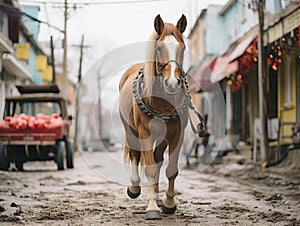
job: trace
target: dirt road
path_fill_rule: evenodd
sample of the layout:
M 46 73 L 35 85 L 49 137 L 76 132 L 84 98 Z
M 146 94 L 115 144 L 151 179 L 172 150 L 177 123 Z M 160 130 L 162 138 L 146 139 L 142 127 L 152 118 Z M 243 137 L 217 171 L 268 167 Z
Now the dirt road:
M 176 199 L 178 203 L 177 210 L 174 215 L 168 215 L 162 214 L 162 219 L 157 221 L 144 221 L 147 195 L 147 188 L 143 187 L 142 196 L 135 200 L 129 199 L 126 194 L 126 186 L 122 181 L 115 183 L 108 181 L 123 177 L 122 173 L 110 163 L 103 152 L 86 152 L 83 156 L 78 152 L 75 161 L 75 169 L 57 171 L 54 162 L 42 162 L 28 163 L 24 164 L 25 172 L 0 172 L 0 225 L 178 225 L 300 225 L 300 175 L 299 167 L 284 171 L 288 167 L 278 168 L 261 169 L 250 164 L 231 164 L 211 166 L 204 172 L 196 167 L 189 169 L 181 169 L 176 184 L 177 195 Z M 162 186 L 163 191 L 166 187 L 165 181 Z M 165 196 L 162 190 L 161 197 Z M 124 178 L 127 182 L 130 178 Z M 111 166 L 107 170 L 107 165 Z

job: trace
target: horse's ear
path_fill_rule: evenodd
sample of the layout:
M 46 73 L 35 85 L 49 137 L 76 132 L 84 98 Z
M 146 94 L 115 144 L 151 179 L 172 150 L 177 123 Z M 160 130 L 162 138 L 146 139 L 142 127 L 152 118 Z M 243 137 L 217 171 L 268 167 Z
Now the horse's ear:
M 157 15 L 154 21 L 154 23 L 155 31 L 159 34 L 157 35 L 161 35 L 162 32 L 164 28 L 164 23 L 160 16 L 161 15 Z
M 178 20 L 176 28 L 177 27 L 182 34 L 185 30 L 187 25 L 187 20 L 184 14 L 182 14 L 181 18 Z

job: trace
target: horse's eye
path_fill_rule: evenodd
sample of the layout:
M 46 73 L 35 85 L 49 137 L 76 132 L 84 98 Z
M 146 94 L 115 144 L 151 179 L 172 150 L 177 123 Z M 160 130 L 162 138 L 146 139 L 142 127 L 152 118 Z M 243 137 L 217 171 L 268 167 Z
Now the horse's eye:
M 162 49 L 162 47 L 161 46 L 157 46 L 156 48 L 159 53 Z

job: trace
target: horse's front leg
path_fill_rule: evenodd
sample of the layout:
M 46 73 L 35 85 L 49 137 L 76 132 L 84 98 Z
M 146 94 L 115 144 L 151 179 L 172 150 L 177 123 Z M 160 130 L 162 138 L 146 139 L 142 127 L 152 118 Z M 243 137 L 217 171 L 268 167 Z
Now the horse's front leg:
M 128 129 L 126 131 L 126 144 L 124 148 L 124 152 L 126 157 L 128 157 L 131 163 L 131 174 L 130 178 L 131 184 L 127 189 L 127 193 L 129 197 L 133 199 L 138 197 L 141 193 L 140 180 L 138 169 L 140 158 L 140 152 L 136 150 L 139 149 L 139 142 L 136 142 L 137 139 L 134 137 L 137 137 L 137 134 L 132 134 L 132 130 Z
M 132 166 L 131 173 L 130 182 L 131 180 L 131 186 L 128 187 L 127 192 L 128 196 L 133 199 L 137 198 L 141 193 L 140 180 L 139 171 L 138 173 L 138 168 L 140 157 L 140 153 L 137 151 L 130 149 L 130 157 Z
M 160 210 L 157 204 L 157 188 L 158 168 L 156 163 L 155 162 L 154 158 L 153 151 L 147 151 L 143 153 L 145 157 L 146 165 L 145 173 L 148 180 L 148 206 L 146 210 L 146 219 L 160 219 Z
M 157 172 L 155 188 L 157 195 L 157 204 L 160 208 L 162 205 L 162 201 L 163 200 L 159 199 L 159 178 L 160 170 L 162 166 L 164 160 L 163 156 L 165 149 L 166 151 L 167 144 L 165 140 L 164 140 L 155 148 L 154 155 L 155 161 L 157 165 Z
M 156 186 L 158 169 L 155 160 L 153 150 L 152 151 L 153 146 L 153 142 L 151 141 L 150 134 L 144 131 L 142 132 L 139 131 L 141 144 L 141 158 L 144 162 L 145 166 L 145 173 L 148 180 L 148 206 L 146 210 L 146 219 L 152 220 L 161 218 L 160 214 L 160 210 L 158 206 L 156 201 L 157 199 Z
M 162 208 L 163 212 L 167 214 L 172 214 L 175 212 L 176 208 L 176 203 L 174 198 L 175 194 L 174 186 L 176 177 L 177 177 L 178 173 L 178 159 L 180 150 L 182 143 L 183 137 L 180 135 L 178 135 L 170 142 L 169 147 L 169 162 L 168 166 L 166 170 L 166 175 L 169 181 L 168 186 L 168 188 L 166 193 L 166 197 L 163 201 Z

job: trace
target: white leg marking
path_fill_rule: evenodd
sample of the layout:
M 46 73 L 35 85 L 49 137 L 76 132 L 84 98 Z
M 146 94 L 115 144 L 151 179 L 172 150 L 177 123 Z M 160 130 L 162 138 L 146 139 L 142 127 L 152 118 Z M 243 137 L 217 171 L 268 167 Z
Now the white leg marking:
M 138 167 L 135 159 L 132 163 L 131 175 L 130 180 L 132 184 L 132 185 L 136 186 L 139 185 L 140 181 L 140 177 L 138 171 Z

